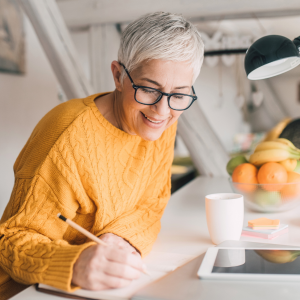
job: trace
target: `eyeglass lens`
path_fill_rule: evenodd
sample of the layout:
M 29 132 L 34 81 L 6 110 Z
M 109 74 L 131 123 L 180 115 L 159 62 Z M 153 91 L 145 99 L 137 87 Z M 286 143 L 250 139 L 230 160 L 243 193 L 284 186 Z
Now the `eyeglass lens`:
M 141 103 L 147 104 L 151 104 L 155 103 L 158 99 L 162 97 L 162 95 L 160 92 L 150 88 L 142 87 L 143 88 L 138 88 L 136 91 L 136 100 Z M 192 96 L 177 94 L 170 96 L 170 101 L 169 103 L 171 108 L 174 109 L 186 109 L 191 104 L 193 100 Z

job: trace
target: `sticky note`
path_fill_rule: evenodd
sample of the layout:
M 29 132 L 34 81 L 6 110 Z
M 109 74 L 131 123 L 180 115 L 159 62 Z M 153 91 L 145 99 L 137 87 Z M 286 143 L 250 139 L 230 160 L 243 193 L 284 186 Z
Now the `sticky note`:
M 275 238 L 288 232 L 288 225 L 284 224 L 279 225 L 279 229 L 269 230 L 254 230 L 249 227 L 244 227 L 242 233 L 243 236 L 259 238 L 267 239 L 271 240 Z
M 273 220 L 266 218 L 260 218 L 256 219 L 253 220 L 249 221 L 248 222 L 248 227 L 249 227 L 255 230 L 261 230 L 266 229 L 264 230 L 271 229 L 278 229 L 280 224 L 280 220 L 276 219 L 277 220 Z

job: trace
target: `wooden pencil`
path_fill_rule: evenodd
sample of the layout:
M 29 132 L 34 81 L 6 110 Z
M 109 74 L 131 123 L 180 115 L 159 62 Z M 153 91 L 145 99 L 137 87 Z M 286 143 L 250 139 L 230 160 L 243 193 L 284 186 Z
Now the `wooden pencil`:
M 59 218 L 64 221 L 72 227 L 83 234 L 90 239 L 99 244 L 101 244 L 105 246 L 107 246 L 107 243 L 104 242 L 100 239 L 82 227 L 74 222 L 72 220 L 68 219 L 59 213 L 57 214 L 58 218 Z
M 96 236 L 91 233 L 82 227 L 71 220 L 65 217 L 59 213 L 57 215 L 58 219 L 59 218 L 63 221 L 70 225 L 73 228 L 77 230 L 83 234 L 90 239 L 99 244 L 101 244 L 105 246 L 107 246 L 107 243 L 104 242 Z M 145 274 L 150 275 L 146 270 L 141 271 Z

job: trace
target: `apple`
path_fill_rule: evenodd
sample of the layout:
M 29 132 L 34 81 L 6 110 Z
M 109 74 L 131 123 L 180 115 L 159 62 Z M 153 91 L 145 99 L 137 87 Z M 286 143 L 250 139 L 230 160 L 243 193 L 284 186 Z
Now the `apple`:
M 279 192 L 275 191 L 269 191 L 261 190 L 257 190 L 254 195 L 254 202 L 259 205 L 263 207 L 268 206 L 275 206 L 280 204 L 281 202 L 281 196 Z

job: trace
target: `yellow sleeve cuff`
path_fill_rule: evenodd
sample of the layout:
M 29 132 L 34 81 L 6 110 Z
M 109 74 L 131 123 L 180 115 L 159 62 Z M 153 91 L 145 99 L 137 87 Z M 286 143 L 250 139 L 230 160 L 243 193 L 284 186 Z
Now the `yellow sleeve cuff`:
M 43 282 L 40 283 L 49 285 L 59 289 L 64 290 L 70 292 L 74 291 L 80 288 L 71 284 L 73 273 L 73 266 L 76 261 L 83 250 L 95 244 L 94 242 L 91 242 L 80 245 L 75 245 L 63 246 L 57 249 L 54 254 L 50 259 L 49 266 L 45 271 L 43 275 Z

